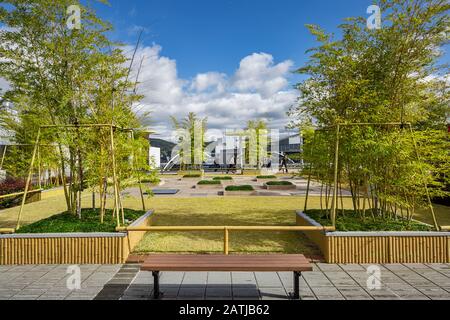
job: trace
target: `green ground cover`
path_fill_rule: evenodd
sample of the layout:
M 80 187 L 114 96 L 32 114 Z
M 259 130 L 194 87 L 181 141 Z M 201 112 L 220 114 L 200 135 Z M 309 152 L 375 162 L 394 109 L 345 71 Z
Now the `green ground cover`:
M 249 185 L 242 185 L 238 186 L 227 186 L 225 189 L 225 191 L 235 192 L 242 191 L 254 191 L 254 190 L 253 186 Z
M 267 185 L 272 186 L 289 186 L 293 185 L 293 183 L 288 181 L 270 181 L 266 183 Z
M 365 218 L 362 218 L 359 214 L 352 210 L 344 210 L 344 214 L 343 216 L 340 209 L 336 219 L 336 227 L 337 231 L 434 231 L 434 228 L 414 221 L 409 222 L 400 218 L 396 219 L 389 219 L 378 217 L 372 217 L 368 209 Z M 331 225 L 331 221 L 327 215 L 326 210 L 309 210 L 305 213 L 322 225 L 327 226 Z
M 98 210 L 88 209 L 83 209 L 81 214 L 82 218 L 81 221 L 77 216 L 67 212 L 55 215 L 52 216 L 25 226 L 16 231 L 19 233 L 65 233 L 84 232 L 88 233 L 97 232 L 115 232 L 116 222 L 112 215 L 112 210 L 107 210 L 103 223 L 100 223 L 99 212 Z M 126 225 L 131 223 L 140 217 L 145 214 L 145 212 L 128 209 L 124 209 L 124 213 Z
M 219 185 L 222 183 L 218 180 L 203 180 L 198 182 L 198 185 Z

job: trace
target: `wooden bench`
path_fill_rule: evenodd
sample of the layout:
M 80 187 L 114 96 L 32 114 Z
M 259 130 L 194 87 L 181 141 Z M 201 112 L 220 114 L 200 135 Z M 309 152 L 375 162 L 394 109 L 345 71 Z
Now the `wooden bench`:
M 158 299 L 160 295 L 159 277 L 161 271 L 169 271 L 190 272 L 201 271 L 205 272 L 209 271 L 226 272 L 284 272 L 288 271 L 294 273 L 294 293 L 290 296 L 294 299 L 300 299 L 299 288 L 299 281 L 302 272 L 313 271 L 312 266 L 308 260 L 302 255 L 177 255 L 153 255 L 147 256 L 141 266 L 141 271 L 151 271 L 154 278 L 154 298 Z

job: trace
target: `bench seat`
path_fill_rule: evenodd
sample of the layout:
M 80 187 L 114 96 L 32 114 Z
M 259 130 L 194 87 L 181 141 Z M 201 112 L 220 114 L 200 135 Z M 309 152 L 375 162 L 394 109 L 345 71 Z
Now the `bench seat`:
M 141 266 L 141 271 L 152 271 L 154 279 L 154 299 L 160 298 L 159 285 L 159 273 L 162 271 L 169 271 L 192 272 L 200 271 L 221 272 L 285 272 L 289 271 L 294 273 L 294 288 L 293 299 L 299 299 L 299 279 L 302 272 L 313 271 L 312 266 L 308 260 L 302 255 L 297 254 L 293 255 L 280 255 L 276 254 L 270 255 L 181 255 L 177 254 L 169 255 L 165 254 L 161 255 L 156 254 L 147 256 Z

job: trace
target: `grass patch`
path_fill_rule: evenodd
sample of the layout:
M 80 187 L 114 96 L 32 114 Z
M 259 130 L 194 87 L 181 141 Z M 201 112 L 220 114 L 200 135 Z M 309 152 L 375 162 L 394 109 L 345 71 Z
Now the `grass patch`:
M 230 176 L 222 176 L 220 177 L 214 177 L 213 180 L 220 181 L 229 181 L 234 179 Z
M 159 198 L 152 199 L 152 208 L 156 209 L 153 218 L 153 225 L 158 226 L 212 226 L 220 226 L 224 225 L 237 226 L 296 226 L 295 210 L 302 206 L 302 199 L 290 197 L 217 197 L 215 198 L 173 198 L 169 199 Z M 235 254 L 260 253 L 297 253 L 311 255 L 319 255 L 320 251 L 314 244 L 300 232 L 230 232 L 230 251 Z M 148 232 L 135 249 L 135 253 L 223 253 L 223 232 Z
M 253 186 L 249 185 L 243 185 L 239 186 L 227 186 L 225 189 L 225 191 L 235 192 L 240 191 L 254 191 L 254 190 Z
M 182 176 L 184 177 L 182 178 L 200 178 L 203 176 L 200 174 L 187 174 Z
M 261 175 L 257 176 L 257 179 L 274 179 L 278 178 L 274 175 Z
M 345 210 L 343 215 L 339 210 L 336 220 L 336 230 L 339 231 L 434 231 L 434 228 L 428 226 L 414 221 L 409 222 L 400 218 L 398 219 L 386 219 L 376 216 L 373 219 L 369 212 L 366 213 L 366 217 L 362 218 L 359 214 L 352 210 Z M 305 213 L 322 225 L 327 226 L 331 225 L 331 220 L 328 218 L 325 210 L 309 210 Z
M 115 232 L 116 224 L 116 219 L 112 217 L 112 210 L 106 210 L 106 213 L 103 224 L 100 223 L 99 210 L 87 209 L 82 209 L 82 219 L 80 220 L 77 216 L 67 212 L 55 215 L 28 225 L 22 227 L 16 232 L 21 234 L 28 233 L 72 233 L 81 232 L 85 233 L 100 232 Z M 138 219 L 140 217 L 146 212 L 127 209 L 124 209 L 125 220 L 127 225 Z
M 286 181 L 272 181 L 265 183 L 270 186 L 292 186 L 293 184 L 292 182 Z
M 221 183 L 220 181 L 216 180 L 203 180 L 198 182 L 198 185 L 220 185 Z

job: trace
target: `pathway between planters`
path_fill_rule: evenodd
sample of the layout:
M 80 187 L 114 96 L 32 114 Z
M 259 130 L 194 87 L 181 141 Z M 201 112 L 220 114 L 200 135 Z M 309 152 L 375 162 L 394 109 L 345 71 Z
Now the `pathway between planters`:
M 397 300 L 450 300 L 450 264 L 400 264 L 379 266 L 380 270 L 381 288 L 371 291 L 367 287 L 368 276 L 367 271 L 368 265 L 333 265 L 321 263 L 314 263 L 314 272 L 304 273 L 301 283 L 301 297 L 305 300 L 350 300 L 354 299 Z M 0 300 L 12 299 L 16 300 L 31 299 L 35 300 L 64 299 L 88 300 L 95 299 L 149 300 L 152 296 L 152 286 L 153 280 L 150 272 L 140 272 L 138 264 L 127 264 L 123 265 L 80 265 L 81 277 L 81 288 L 77 290 L 68 290 L 67 281 L 70 276 L 67 272 L 69 266 L 61 265 L 0 266 Z M 287 299 L 287 295 L 292 289 L 292 274 L 288 272 L 271 273 L 215 272 L 163 272 L 161 279 L 161 288 L 164 293 L 164 299 L 264 299 Z

